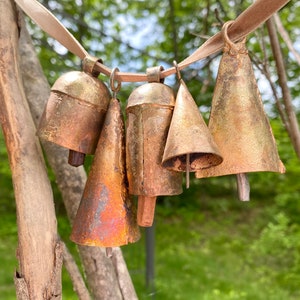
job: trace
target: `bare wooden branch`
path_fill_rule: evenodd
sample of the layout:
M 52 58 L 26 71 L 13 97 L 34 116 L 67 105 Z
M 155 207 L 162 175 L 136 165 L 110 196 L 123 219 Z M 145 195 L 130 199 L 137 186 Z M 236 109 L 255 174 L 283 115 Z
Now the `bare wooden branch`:
M 116 270 L 119 283 L 122 294 L 124 300 L 138 300 L 136 293 L 133 287 L 132 281 L 130 276 L 120 248 L 113 248 L 112 255 L 112 261 Z
M 289 122 L 286 116 L 283 104 L 281 102 L 277 92 L 276 87 L 271 78 L 270 70 L 268 61 L 264 58 L 264 62 L 260 61 L 258 57 L 253 53 L 250 53 L 251 60 L 252 62 L 257 68 L 265 77 L 269 83 L 272 91 L 273 92 L 273 96 L 275 100 L 275 103 L 281 119 L 286 130 L 288 131 L 290 130 L 289 126 Z M 264 53 L 264 57 L 266 57 L 266 53 Z
M 280 45 L 273 17 L 266 22 L 271 44 L 272 49 L 274 58 L 275 59 L 278 76 L 279 84 L 281 88 L 282 92 L 283 100 L 287 117 L 289 121 L 289 135 L 295 151 L 300 160 L 300 135 L 299 126 L 294 108 L 292 102 L 292 98 L 287 83 L 287 79 L 284 62 Z
M 84 281 L 82 277 L 79 269 L 71 254 L 65 244 L 66 243 L 60 242 L 62 243 L 63 251 L 63 257 L 64 265 L 70 276 L 71 280 L 73 284 L 73 287 L 78 296 L 79 300 L 91 300 L 91 298 L 87 288 Z
M 282 38 L 286 44 L 290 52 L 293 54 L 296 61 L 299 65 L 300 67 L 300 55 L 295 48 L 290 38 L 288 33 L 285 29 L 282 23 L 278 14 L 277 12 L 273 17 L 278 31 Z
M 56 270 L 55 251 L 57 243 L 57 237 L 56 220 L 51 186 L 47 174 L 40 145 L 35 134 L 36 130 L 30 112 L 23 88 L 19 65 L 18 41 L 19 37 L 18 20 L 14 2 L 10 0 L 2 0 L 0 4 L 0 101 L 0 118 L 8 153 L 14 188 L 17 212 L 18 236 L 18 251 L 19 269 L 17 278 L 15 279 L 18 299 L 22 300 L 33 299 L 61 299 L 61 292 L 60 287 L 61 277 L 60 270 Z

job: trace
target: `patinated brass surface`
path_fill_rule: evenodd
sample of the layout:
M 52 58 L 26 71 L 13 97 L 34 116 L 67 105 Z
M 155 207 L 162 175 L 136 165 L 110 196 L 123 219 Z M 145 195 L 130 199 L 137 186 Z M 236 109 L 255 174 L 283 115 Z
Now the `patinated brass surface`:
M 276 145 L 269 122 L 265 114 L 260 94 L 257 85 L 250 59 L 248 55 L 244 41 L 234 44 L 226 37 L 224 51 L 220 64 L 215 88 L 212 103 L 209 125 L 209 129 L 215 140 L 224 159 L 220 165 L 207 169 L 197 171 L 196 176 L 199 178 L 251 172 L 270 171 L 284 173 L 285 169 L 278 155 Z
M 110 94 L 105 84 L 96 78 L 84 72 L 72 71 L 61 76 L 54 84 L 51 90 L 51 94 L 41 119 L 38 131 L 38 135 L 42 138 L 69 149 L 83 153 L 92 154 L 95 152 L 103 121 L 110 99 Z
M 138 227 L 136 221 L 136 210 L 132 201 L 128 194 L 125 165 L 125 139 L 124 126 L 119 101 L 112 98 L 103 126 L 97 148 L 77 215 L 74 221 L 71 240 L 79 244 L 93 246 L 110 247 L 119 246 L 134 242 L 138 240 L 140 236 Z
M 161 164 L 164 148 L 171 119 L 175 100 L 172 89 L 163 84 L 154 82 L 145 84 L 133 91 L 128 100 L 127 111 L 127 137 L 126 141 L 127 159 L 127 169 L 129 184 L 129 193 L 136 195 L 154 196 L 163 195 L 174 195 L 182 193 L 182 178 L 180 174 L 176 172 L 164 169 Z
M 182 177 L 180 173 L 168 170 L 161 166 L 162 158 L 171 119 L 175 102 L 174 92 L 171 88 L 161 83 L 152 82 L 143 85 L 134 90 L 129 98 L 126 110 L 127 114 L 126 151 L 127 170 L 130 194 L 149 197 L 152 198 L 161 195 L 176 195 L 182 193 Z M 144 224 L 139 222 L 140 226 L 148 226 Z M 155 205 L 155 200 L 150 202 Z
M 223 160 L 217 146 L 212 137 L 205 122 L 202 117 L 198 107 L 184 82 L 181 79 L 179 89 L 177 94 L 175 106 L 165 148 L 162 162 L 162 166 L 171 170 L 180 171 L 186 171 L 193 172 L 220 164 Z M 187 167 L 187 154 L 189 154 L 189 162 Z

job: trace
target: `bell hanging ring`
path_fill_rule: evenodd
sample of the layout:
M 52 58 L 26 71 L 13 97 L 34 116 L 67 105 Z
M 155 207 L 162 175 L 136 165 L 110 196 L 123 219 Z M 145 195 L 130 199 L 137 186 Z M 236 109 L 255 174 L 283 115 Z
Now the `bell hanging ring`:
M 97 79 L 99 73 L 94 71 L 94 67 L 98 59 L 88 56 L 83 61 L 83 72 L 75 71 L 68 72 L 57 79 L 52 88 L 50 96 L 40 121 L 38 132 L 39 137 L 69 149 L 69 163 L 74 166 L 83 165 L 85 154 L 94 154 L 97 144 L 104 118 L 110 99 L 110 94 L 108 89 L 104 83 Z
M 262 101 L 258 89 L 250 59 L 245 44 L 245 39 L 237 43 L 233 43 L 229 38 L 227 34 L 227 29 L 232 22 L 228 22 L 224 24 L 222 31 L 224 42 L 224 52 L 220 64 L 213 97 L 212 101 L 212 105 L 208 127 L 216 142 L 224 159 L 221 165 L 206 169 L 197 172 L 195 177 L 199 178 L 232 174 L 237 174 L 238 191 L 240 200 L 244 201 L 249 200 L 250 188 L 247 180 L 246 173 L 266 171 L 284 173 L 285 169 L 279 157 L 271 127 L 267 117 L 264 112 Z
M 74 220 L 71 237 L 71 240 L 78 244 L 91 246 L 110 247 L 120 246 L 135 242 L 139 239 L 140 235 L 136 220 L 136 210 L 127 189 L 127 185 L 125 159 L 125 142 L 124 123 L 119 101 L 114 96 L 110 102 L 103 126 L 94 158 L 81 201 L 77 214 Z M 116 70 L 112 72 L 112 77 Z
M 176 99 L 175 106 L 164 152 L 162 162 L 162 166 L 168 169 L 181 172 L 185 171 L 187 176 L 187 187 L 189 187 L 189 172 L 194 172 L 198 170 L 205 169 L 220 164 L 223 160 L 219 150 L 211 135 L 205 122 L 203 119 L 198 107 L 195 102 L 186 85 L 181 77 L 177 63 L 174 61 L 175 66 L 180 84 Z
M 182 177 L 180 173 L 162 168 L 161 163 L 164 149 L 175 102 L 174 92 L 171 88 L 161 82 L 160 73 L 161 67 L 147 68 L 148 83 L 137 88 L 133 91 L 128 99 L 127 108 L 126 152 L 127 172 L 129 184 L 129 193 L 133 195 L 138 195 L 138 225 L 147 227 L 151 226 L 153 222 L 156 200 L 157 196 L 162 195 L 176 195 L 182 193 Z

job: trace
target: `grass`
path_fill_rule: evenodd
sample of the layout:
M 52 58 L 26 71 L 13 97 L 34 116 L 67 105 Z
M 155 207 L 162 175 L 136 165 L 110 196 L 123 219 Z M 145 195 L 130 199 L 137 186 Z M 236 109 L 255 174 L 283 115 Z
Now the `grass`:
M 142 239 L 137 243 L 122 247 L 139 299 L 174 300 L 180 299 L 207 300 L 251 299 L 262 300 L 295 300 L 300 298 L 300 294 L 296 287 L 300 279 L 300 269 L 292 271 L 286 269 L 286 265 L 279 266 L 281 257 L 278 253 L 273 256 L 273 260 L 264 260 L 264 250 L 271 252 L 268 248 L 268 243 L 272 244 L 267 232 L 267 237 L 263 233 L 270 221 L 270 214 L 265 208 L 256 202 L 228 204 L 226 199 L 220 199 L 218 205 L 224 208 L 217 213 L 213 210 L 202 211 L 198 208 L 184 207 L 169 207 L 162 203 L 157 206 L 155 229 L 156 242 L 155 255 L 155 289 L 154 294 L 145 287 L 145 249 L 144 230 L 142 230 Z M 15 298 L 13 275 L 18 265 L 15 254 L 17 243 L 17 232 L 15 216 L 12 209 L 9 213 L 1 214 L 0 223 L 0 259 L 1 263 L 0 276 L 0 288 L 1 298 L 9 300 Z M 61 216 L 58 219 L 60 233 L 70 247 L 72 252 L 76 253 L 75 247 L 68 239 L 70 228 L 65 217 Z M 63 269 L 63 299 L 76 299 L 67 272 Z M 285 234 L 279 230 L 285 230 L 284 226 L 277 222 L 279 227 L 272 230 L 278 235 Z M 285 255 L 289 254 L 290 249 L 285 247 Z M 291 267 L 296 267 L 293 261 Z
M 159 207 L 156 223 L 156 262 L 155 299 L 171 300 L 176 299 L 214 300 L 241 299 L 274 300 L 299 299 L 300 295 L 299 291 L 290 290 L 276 280 L 276 276 L 281 275 L 281 270 L 271 270 L 279 262 L 275 259 L 271 265 L 258 265 L 251 263 L 256 254 L 252 246 L 260 236 L 260 230 L 268 221 L 263 216 L 264 210 L 254 209 L 250 205 L 246 205 L 242 210 L 230 212 L 225 212 L 214 218 L 200 211 L 194 211 L 183 209 L 178 211 L 174 211 L 172 217 L 165 217 L 162 207 Z M 132 273 L 132 279 L 138 291 L 140 299 L 151 299 L 151 294 L 147 293 L 140 274 Z M 131 254 L 130 246 L 123 249 L 129 268 L 133 269 L 130 260 Z
M 294 257 L 299 249 L 295 249 L 289 235 L 289 227 L 283 217 L 273 218 L 267 205 L 264 206 L 254 199 L 249 203 L 240 203 L 231 199 L 210 199 L 211 203 L 204 201 L 200 207 L 193 205 L 183 206 L 184 197 L 174 198 L 174 207 L 170 206 L 168 200 L 161 201 L 157 207 L 155 227 L 155 289 L 154 294 L 145 287 L 145 245 L 144 232 L 142 228 L 142 239 L 137 243 L 122 247 L 139 299 L 174 300 L 186 299 L 199 300 L 227 300 L 231 299 L 248 300 L 295 300 L 300 298 L 298 287 L 300 280 L 300 272 L 297 257 L 289 261 L 283 257 Z M 10 205 L 3 205 L 1 210 L 0 227 L 0 260 L 1 264 L 0 273 L 0 291 L 2 299 L 15 299 L 15 293 L 13 281 L 13 275 L 18 266 L 16 258 L 17 232 L 13 200 Z M 68 240 L 70 227 L 65 217 L 60 214 L 58 221 L 60 234 L 67 243 L 71 251 L 76 254 L 75 245 Z M 63 269 L 63 299 L 76 299 L 67 272 Z M 278 250 L 272 249 L 278 245 Z M 182 202 L 180 206 L 176 201 Z

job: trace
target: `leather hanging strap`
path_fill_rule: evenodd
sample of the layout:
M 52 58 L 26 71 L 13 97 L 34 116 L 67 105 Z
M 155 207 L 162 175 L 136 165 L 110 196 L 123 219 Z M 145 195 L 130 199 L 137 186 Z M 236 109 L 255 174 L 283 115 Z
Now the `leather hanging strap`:
M 59 42 L 75 55 L 82 59 L 83 59 L 89 54 L 82 46 L 54 15 L 38 2 L 35 0 L 14 0 L 30 18 L 34 21 L 47 33 Z M 242 13 L 240 14 L 228 29 L 228 35 L 231 41 L 235 41 L 239 40 L 247 36 L 287 3 L 291 0 L 257 0 Z M 193 63 L 217 52 L 221 50 L 223 46 L 221 31 L 210 38 L 197 49 L 194 53 L 178 64 L 179 70 L 183 69 Z M 119 72 L 116 75 L 116 79 L 123 82 L 138 82 L 147 81 L 147 74 Z M 112 70 L 100 62 L 97 62 L 94 69 L 110 77 Z M 174 67 L 161 72 L 161 77 L 164 78 L 177 72 Z

